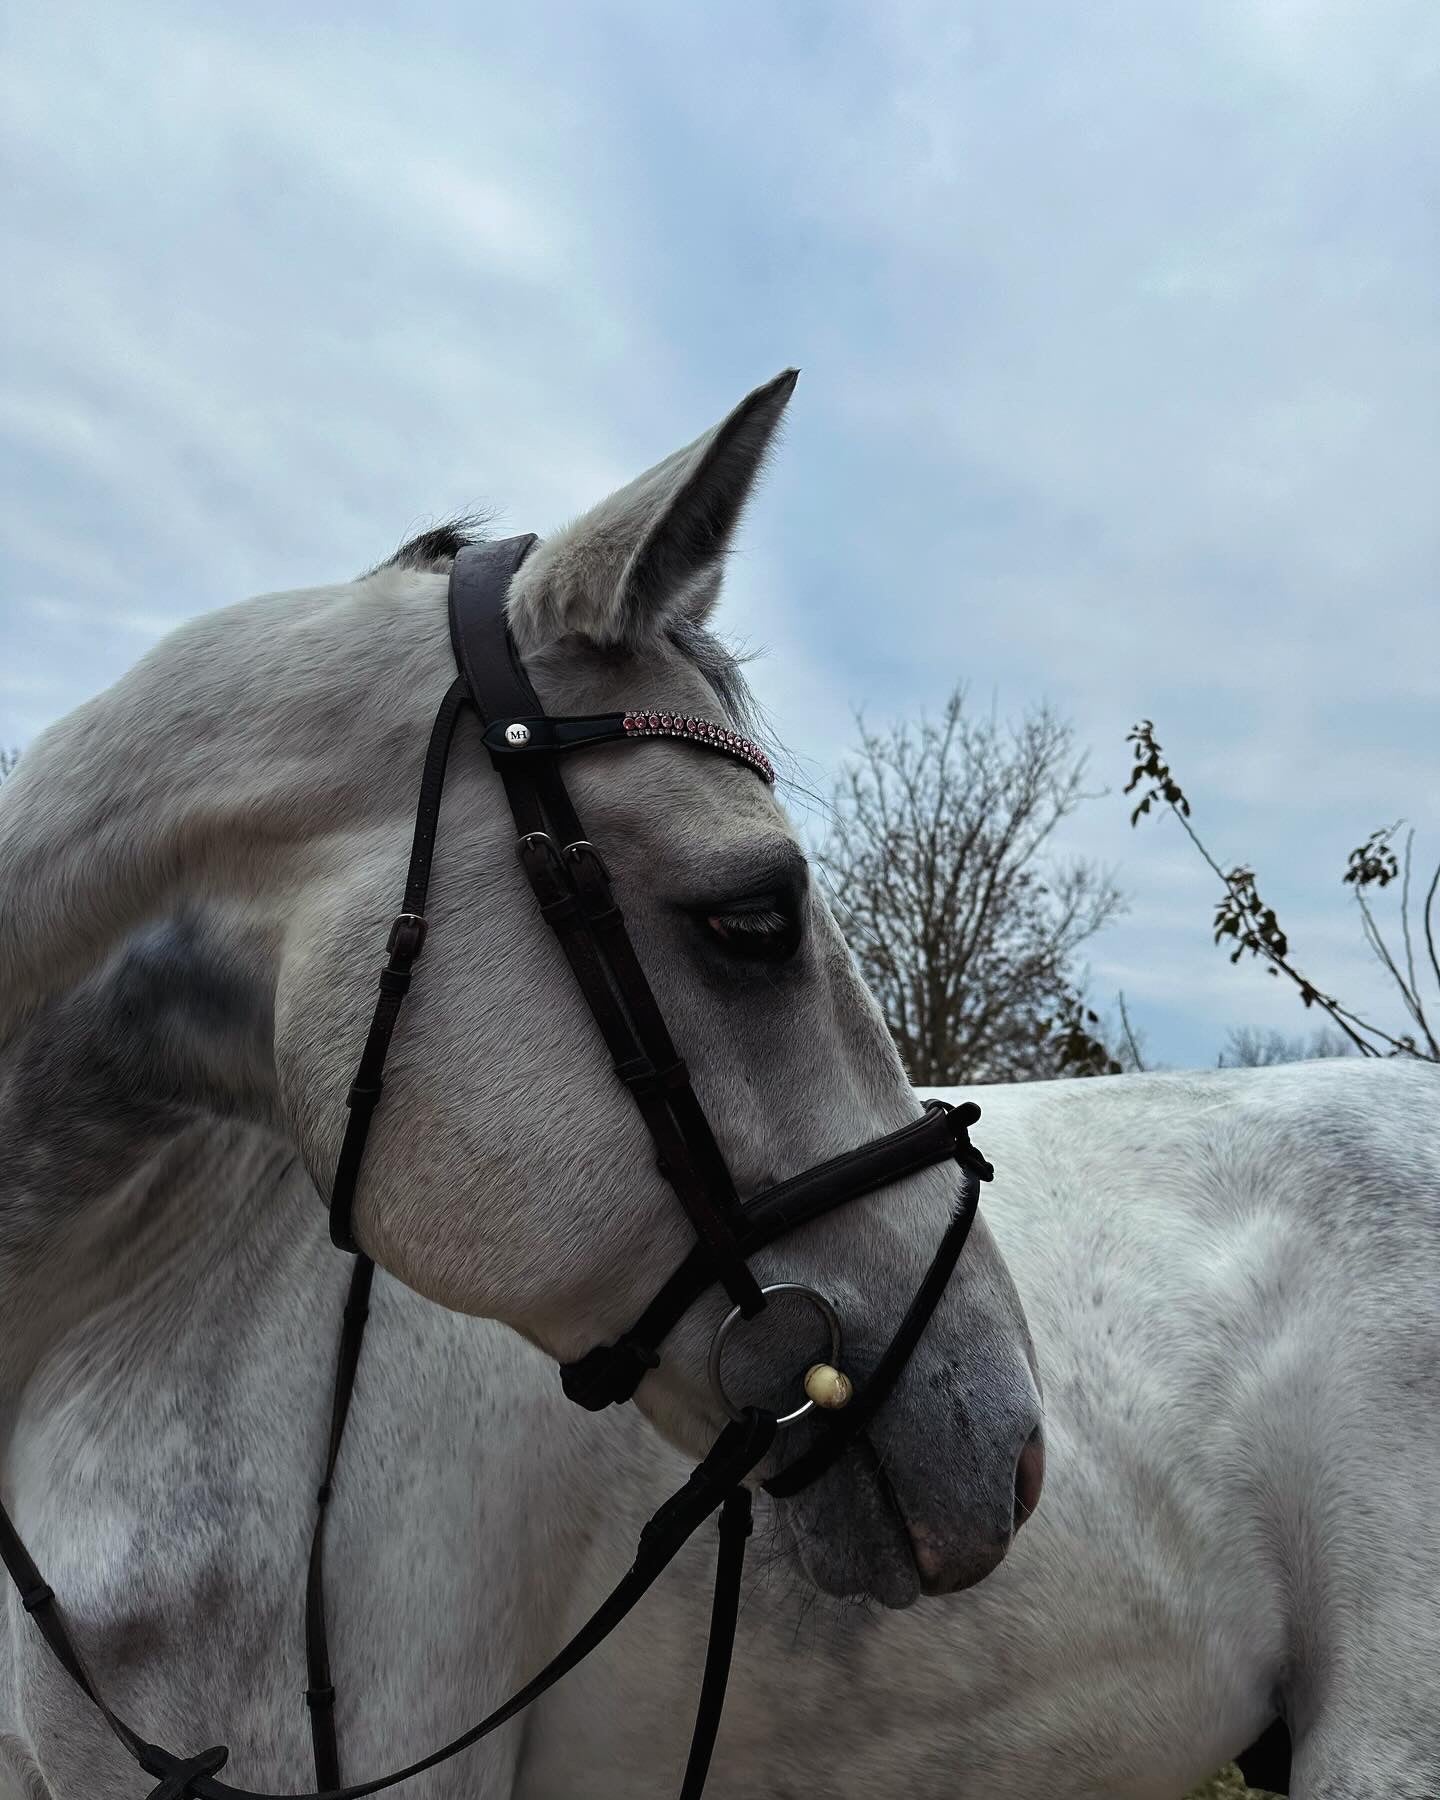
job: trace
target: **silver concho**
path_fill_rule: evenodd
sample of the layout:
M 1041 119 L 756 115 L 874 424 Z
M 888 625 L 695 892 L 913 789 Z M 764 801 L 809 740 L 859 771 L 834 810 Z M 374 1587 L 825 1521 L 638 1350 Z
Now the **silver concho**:
M 529 727 L 520 722 L 515 722 L 506 726 L 504 734 L 507 744 L 518 747 L 525 745 L 530 741 L 531 735 Z

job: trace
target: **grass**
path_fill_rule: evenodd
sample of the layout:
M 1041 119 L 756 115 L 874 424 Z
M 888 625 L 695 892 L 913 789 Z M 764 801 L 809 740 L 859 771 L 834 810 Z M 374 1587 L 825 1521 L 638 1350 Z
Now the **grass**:
M 1246 1796 L 1264 1796 L 1264 1791 L 1251 1789 L 1246 1786 L 1237 1768 L 1230 1764 L 1205 1783 L 1193 1790 L 1187 1800 L 1240 1800 Z

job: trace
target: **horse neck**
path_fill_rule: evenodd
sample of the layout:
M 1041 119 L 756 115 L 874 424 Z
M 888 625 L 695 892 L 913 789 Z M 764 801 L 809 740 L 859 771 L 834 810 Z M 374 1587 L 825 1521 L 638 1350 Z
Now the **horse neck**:
M 193 621 L 172 634 L 113 686 L 62 720 L 29 748 L 0 794 L 0 1043 L 10 1041 L 37 1009 L 98 967 L 133 931 L 186 905 L 225 902 L 281 925 L 301 891 L 344 865 L 347 837 L 408 814 L 413 805 L 409 751 L 423 739 L 424 720 L 452 677 L 443 614 L 444 578 L 391 571 L 360 583 L 253 600 Z
M 263 947 L 223 915 L 186 914 L 137 933 L 88 978 L 40 1011 L 7 1050 L 0 1085 L 0 1311 L 8 1320 L 0 1389 L 13 1401 L 40 1358 L 82 1319 L 116 1306 L 189 1304 L 197 1284 L 224 1281 L 223 1265 L 262 1235 L 271 1241 L 304 1232 L 311 1221 L 280 1193 L 303 1181 L 293 1147 L 278 1128 L 269 1046 L 270 1002 Z
M 133 1279 L 140 1250 L 152 1261 L 216 1228 L 217 1209 L 242 1206 L 246 1183 L 178 1179 L 175 1159 L 224 1138 L 231 1159 L 254 1159 L 262 1188 L 274 1159 L 294 1160 L 276 1105 L 272 1014 L 287 938 L 304 894 L 323 894 L 359 835 L 404 819 L 413 806 L 409 751 L 423 738 L 424 718 L 450 678 L 442 577 L 392 573 L 362 583 L 254 600 L 183 626 L 124 677 L 31 745 L 0 793 L 0 1301 L 6 1327 L 0 1385 L 11 1390 L 36 1342 Z

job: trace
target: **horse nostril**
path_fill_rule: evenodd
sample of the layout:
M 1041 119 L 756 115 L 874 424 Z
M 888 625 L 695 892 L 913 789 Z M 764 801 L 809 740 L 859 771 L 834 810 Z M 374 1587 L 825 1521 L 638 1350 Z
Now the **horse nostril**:
M 1045 1461 L 1043 1430 L 1038 1425 L 1031 1434 L 1021 1451 L 1015 1467 L 1013 1529 L 1016 1533 L 1037 1508 L 1043 1485 Z

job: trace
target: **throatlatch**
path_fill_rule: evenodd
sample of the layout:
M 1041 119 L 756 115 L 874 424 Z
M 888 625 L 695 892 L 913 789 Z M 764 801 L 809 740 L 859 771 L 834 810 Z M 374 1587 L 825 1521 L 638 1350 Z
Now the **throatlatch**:
M 980 1108 L 929 1101 L 916 1121 L 742 1200 L 632 944 L 603 859 L 586 836 L 563 779 L 562 757 L 597 745 L 673 741 L 728 755 L 772 784 L 775 770 L 760 747 L 725 725 L 665 711 L 550 718 L 533 690 L 506 624 L 505 601 L 511 579 L 537 540 L 528 535 L 460 551 L 449 582 L 449 623 L 459 674 L 441 702 L 427 747 L 402 907 L 389 931 L 375 1009 L 346 1105 L 348 1113 L 329 1203 L 331 1238 L 356 1258 L 337 1353 L 330 1428 L 306 1581 L 307 1692 L 318 1794 L 278 1796 L 232 1786 L 217 1778 L 229 1755 L 222 1745 L 185 1758 L 146 1741 L 109 1708 L 88 1675 L 51 1591 L 1 1508 L 0 1557 L 52 1651 L 142 1769 L 160 1780 L 149 1800 L 363 1800 L 438 1765 L 478 1742 L 537 1699 L 610 1635 L 705 1519 L 719 1512 L 720 1545 L 706 1664 L 680 1800 L 699 1800 L 709 1767 L 729 1670 L 752 1502 L 745 1480 L 770 1456 L 779 1428 L 822 1409 L 814 1442 L 761 1484 L 774 1496 L 791 1496 L 818 1479 L 869 1424 L 898 1381 L 958 1262 L 990 1167 L 967 1137 Z M 637 1321 L 612 1344 L 598 1346 L 560 1371 L 566 1395 L 591 1411 L 630 1399 L 683 1314 L 714 1285 L 732 1301 L 711 1353 L 711 1381 L 730 1421 L 684 1485 L 645 1525 L 632 1566 L 588 1621 L 531 1681 L 480 1722 L 427 1757 L 382 1777 L 342 1786 L 324 1602 L 324 1528 L 363 1340 L 374 1266 L 353 1237 L 351 1215 L 367 1137 L 383 1095 L 385 1061 L 416 962 L 427 945 L 426 903 L 446 769 L 460 715 L 474 711 L 517 827 L 517 852 L 541 913 L 559 942 L 615 1067 L 654 1142 L 659 1168 L 691 1221 L 697 1242 Z M 825 1295 L 784 1282 L 762 1289 L 747 1260 L 776 1239 L 840 1206 L 950 1159 L 962 1168 L 960 1199 L 904 1318 L 867 1379 L 858 1385 L 840 1368 L 841 1322 Z M 800 1291 L 819 1309 L 831 1333 L 831 1361 L 806 1377 L 806 1402 L 784 1416 L 734 1403 L 724 1388 L 722 1352 L 734 1322 L 755 1317 L 778 1291 Z

